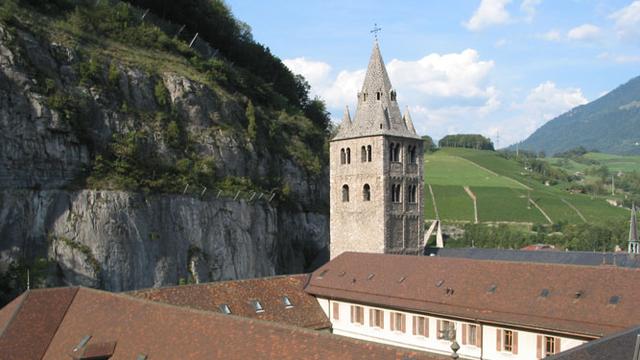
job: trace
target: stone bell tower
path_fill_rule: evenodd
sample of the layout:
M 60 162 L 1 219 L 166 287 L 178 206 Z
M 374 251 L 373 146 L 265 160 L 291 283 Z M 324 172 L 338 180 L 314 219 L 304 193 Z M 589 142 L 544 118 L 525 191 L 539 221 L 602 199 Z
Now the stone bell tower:
M 332 259 L 345 251 L 389 253 L 417 250 L 421 243 L 423 224 L 423 142 L 416 132 L 408 110 L 402 115 L 397 102 L 397 95 L 391 84 L 376 40 L 374 44 L 362 90 L 357 94 L 358 102 L 354 120 L 346 107 L 337 135 L 330 141 L 330 255 Z

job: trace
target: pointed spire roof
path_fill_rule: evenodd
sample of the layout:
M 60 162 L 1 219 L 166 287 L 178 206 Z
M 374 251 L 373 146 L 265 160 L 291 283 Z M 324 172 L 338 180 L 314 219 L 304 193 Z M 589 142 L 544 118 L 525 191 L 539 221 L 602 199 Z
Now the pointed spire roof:
M 412 138 L 419 138 L 411 121 L 409 127 L 402 115 L 396 99 L 396 93 L 391 84 L 381 53 L 377 39 L 374 43 L 365 78 L 361 91 L 358 95 L 358 102 L 355 120 L 351 122 L 351 126 L 344 126 L 344 121 L 333 140 L 337 140 L 356 137 L 378 135 L 388 135 Z
M 416 132 L 411 116 L 409 111 L 409 107 L 407 105 L 405 112 L 403 116 L 403 120 L 404 120 L 407 130 L 414 134 L 416 134 Z
M 343 124 L 346 124 L 351 125 L 352 122 L 348 105 L 344 107 L 346 108 L 345 109 L 343 115 Z

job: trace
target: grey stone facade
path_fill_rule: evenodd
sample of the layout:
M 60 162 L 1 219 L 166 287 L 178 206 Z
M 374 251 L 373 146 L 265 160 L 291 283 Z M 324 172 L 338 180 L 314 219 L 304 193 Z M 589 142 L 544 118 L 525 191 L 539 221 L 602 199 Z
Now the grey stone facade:
M 345 251 L 384 253 L 415 250 L 419 247 L 423 228 L 423 140 L 417 135 L 408 111 L 402 116 L 398 105 L 396 92 L 392 89 L 377 42 L 374 46 L 362 90 L 358 95 L 358 106 L 354 122 L 346 108 L 339 131 L 330 144 L 330 229 L 331 237 L 330 250 L 332 259 Z

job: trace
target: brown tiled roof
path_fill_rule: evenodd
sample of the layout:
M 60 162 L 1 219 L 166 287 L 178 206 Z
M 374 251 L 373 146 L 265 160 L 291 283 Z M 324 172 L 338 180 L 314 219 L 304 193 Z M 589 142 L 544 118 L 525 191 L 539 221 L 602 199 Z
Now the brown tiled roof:
M 466 319 L 518 327 L 547 330 L 588 337 L 598 337 L 616 332 L 640 323 L 640 269 L 599 266 L 598 267 L 446 258 L 356 253 L 344 253 L 314 272 L 306 290 L 314 295 Z M 610 303 L 613 296 L 618 296 L 619 302 L 615 304 Z M 543 289 L 548 289 L 548 296 L 541 296 Z M 375 275 L 367 281 L 370 274 Z
M 102 291 L 80 288 L 42 359 L 65 359 L 84 336 L 90 335 L 91 339 L 88 344 L 117 341 L 112 359 L 134 359 L 140 354 L 148 355 L 148 359 L 297 359 L 388 359 L 443 360 L 447 358 L 426 353 L 360 341 L 327 333 L 259 320 L 226 315 L 144 300 L 122 294 L 114 294 Z M 32 316 L 43 316 L 41 309 L 33 308 L 30 312 Z M 8 348 L 0 347 L 0 354 L 6 354 Z M 30 328 L 22 328 L 22 335 L 29 333 Z
M 77 292 L 76 288 L 61 288 L 29 291 L 8 305 L 9 309 L 13 308 L 12 314 L 0 336 L 0 352 L 2 360 L 9 360 L 13 359 L 20 360 L 41 359 L 55 334 Z
M 26 294 L 22 294 L 16 298 L 0 310 L 0 337 L 11 320 L 24 299 Z
M 634 359 L 634 353 L 637 339 L 640 334 L 640 328 L 636 327 L 631 329 L 592 341 L 560 353 L 556 355 L 545 358 L 545 360 L 611 360 L 615 359 L 630 360 Z
M 233 315 L 270 321 L 314 329 L 330 328 L 331 324 L 315 298 L 304 291 L 304 287 L 310 275 L 293 275 L 243 280 L 239 280 L 153 289 L 132 292 L 128 294 L 139 298 L 202 310 L 221 312 L 220 305 L 227 304 Z M 265 311 L 257 313 L 251 304 L 251 300 L 258 300 Z M 288 297 L 294 307 L 286 307 L 283 301 L 284 296 Z

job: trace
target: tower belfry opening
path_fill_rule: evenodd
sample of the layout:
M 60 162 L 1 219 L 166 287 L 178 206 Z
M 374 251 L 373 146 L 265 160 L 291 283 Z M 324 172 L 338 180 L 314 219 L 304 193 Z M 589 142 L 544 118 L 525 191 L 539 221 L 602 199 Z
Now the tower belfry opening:
M 331 239 L 330 249 L 332 258 L 345 251 L 392 253 L 418 251 L 422 239 L 423 209 L 423 141 L 417 134 L 408 110 L 403 114 L 398 105 L 396 92 L 392 86 L 376 39 L 374 43 L 362 88 L 357 95 L 357 107 L 353 120 L 347 109 L 336 135 L 330 142 L 330 163 L 331 197 L 330 215 Z M 355 189 L 363 189 L 363 195 L 342 202 L 343 185 Z M 361 161 L 350 162 L 347 155 L 342 155 L 341 149 L 360 149 Z

